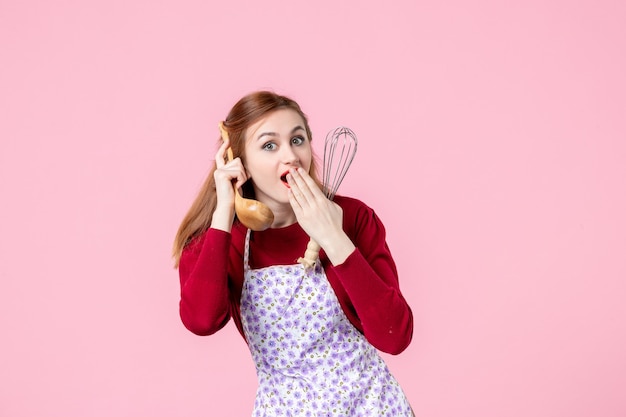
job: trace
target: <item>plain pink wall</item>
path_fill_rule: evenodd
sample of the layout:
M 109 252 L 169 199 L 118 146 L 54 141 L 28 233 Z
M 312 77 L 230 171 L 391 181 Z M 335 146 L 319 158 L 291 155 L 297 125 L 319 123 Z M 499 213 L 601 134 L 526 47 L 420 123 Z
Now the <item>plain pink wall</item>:
M 415 313 L 415 341 L 400 357 L 385 357 L 420 417 L 626 416 L 626 218 L 626 3 L 617 1 L 464 2 L 254 1 L 21 1 L 0 1 L 0 337 L 0 415 L 10 417 L 55 416 L 242 416 L 250 414 L 256 382 L 248 350 L 232 324 L 215 336 L 203 339 L 186 331 L 178 319 L 178 278 L 169 258 L 173 234 L 209 168 L 218 134 L 216 126 L 239 96 L 264 87 L 295 97 L 309 115 L 319 151 L 326 131 L 342 123 L 356 131 L 360 139 L 359 154 L 340 191 L 363 199 L 382 216 L 401 276 L 401 286 Z

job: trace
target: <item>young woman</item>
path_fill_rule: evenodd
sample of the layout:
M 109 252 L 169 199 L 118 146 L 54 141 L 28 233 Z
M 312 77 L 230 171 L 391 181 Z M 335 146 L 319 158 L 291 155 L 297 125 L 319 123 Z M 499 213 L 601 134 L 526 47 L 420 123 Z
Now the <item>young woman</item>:
M 236 103 L 223 123 L 226 132 L 215 158 L 215 165 L 179 229 L 174 246 L 174 257 L 179 268 L 181 289 L 180 314 L 185 326 L 197 335 L 209 335 L 218 331 L 232 318 L 249 347 L 257 368 L 258 384 L 253 416 L 412 416 L 408 401 L 376 350 L 399 355 L 411 341 L 413 325 L 412 314 L 399 289 L 396 267 L 386 243 L 384 226 L 371 208 L 357 199 L 337 196 L 331 202 L 321 191 L 316 175 L 308 121 L 298 104 L 289 98 L 265 91 L 251 93 Z M 269 207 L 275 216 L 271 228 L 262 231 L 250 231 L 235 217 L 233 184 L 242 190 L 244 197 L 256 199 Z M 313 268 L 306 268 L 295 261 L 304 254 L 310 238 L 321 245 L 319 260 Z M 229 161 L 227 149 L 231 148 L 235 158 Z

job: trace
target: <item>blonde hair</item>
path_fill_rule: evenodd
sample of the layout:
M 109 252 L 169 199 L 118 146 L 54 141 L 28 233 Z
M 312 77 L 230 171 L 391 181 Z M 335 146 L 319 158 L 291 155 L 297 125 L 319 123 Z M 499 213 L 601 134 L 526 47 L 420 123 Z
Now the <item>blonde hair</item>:
M 258 91 L 245 96 L 234 105 L 223 124 L 229 135 L 230 145 L 235 157 L 239 156 L 244 163 L 245 134 L 248 127 L 273 111 L 286 108 L 296 111 L 303 119 L 307 135 L 310 141 L 312 136 L 306 115 L 302 111 L 299 105 L 293 99 L 267 91 Z M 217 204 L 214 175 L 217 168 L 215 162 L 211 170 L 181 224 L 174 239 L 173 252 L 175 267 L 178 267 L 182 251 L 190 242 L 208 229 Z M 254 198 L 254 191 L 249 181 L 242 188 L 244 196 L 248 198 Z M 310 174 L 318 184 L 320 183 L 316 176 L 315 157 L 311 162 Z

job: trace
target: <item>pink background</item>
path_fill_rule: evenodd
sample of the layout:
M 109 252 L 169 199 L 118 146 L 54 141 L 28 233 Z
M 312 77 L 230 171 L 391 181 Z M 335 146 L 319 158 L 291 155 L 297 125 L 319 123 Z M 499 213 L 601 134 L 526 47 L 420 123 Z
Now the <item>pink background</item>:
M 340 191 L 366 201 L 383 218 L 401 276 L 401 286 L 415 314 L 414 343 L 399 357 L 384 356 L 420 417 L 626 416 L 626 76 L 626 3 L 617 0 L 497 2 L 228 1 L 1 1 L 0 6 L 0 211 L 0 415 L 9 417 L 42 416 L 246 416 L 251 410 L 256 383 L 252 360 L 232 323 L 216 336 L 201 338 L 186 331 L 178 319 L 178 277 L 169 257 L 173 234 L 208 170 L 218 135 L 217 124 L 241 95 L 265 87 L 295 97 L 309 115 L 319 153 L 326 130 L 346 124 L 360 135 L 359 154 Z

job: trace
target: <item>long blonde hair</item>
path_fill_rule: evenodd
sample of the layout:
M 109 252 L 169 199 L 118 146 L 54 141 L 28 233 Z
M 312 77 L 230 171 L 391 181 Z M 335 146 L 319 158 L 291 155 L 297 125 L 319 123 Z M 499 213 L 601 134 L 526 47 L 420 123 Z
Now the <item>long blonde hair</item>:
M 247 128 L 271 112 L 285 108 L 294 110 L 302 117 L 309 141 L 312 137 L 307 117 L 295 101 L 287 97 L 268 91 L 258 91 L 242 97 L 233 107 L 224 122 L 224 127 L 229 134 L 230 146 L 235 157 L 239 156 L 244 164 L 245 135 Z M 217 204 L 217 200 L 214 173 L 217 168 L 215 162 L 212 168 L 190 208 L 178 229 L 173 246 L 173 257 L 177 268 L 183 250 L 194 238 L 200 235 L 209 228 L 214 210 Z M 248 198 L 254 198 L 254 190 L 249 181 L 242 186 L 243 195 Z M 316 175 L 315 158 L 311 162 L 310 175 L 319 183 Z

